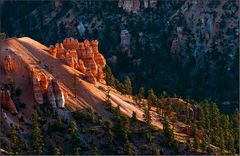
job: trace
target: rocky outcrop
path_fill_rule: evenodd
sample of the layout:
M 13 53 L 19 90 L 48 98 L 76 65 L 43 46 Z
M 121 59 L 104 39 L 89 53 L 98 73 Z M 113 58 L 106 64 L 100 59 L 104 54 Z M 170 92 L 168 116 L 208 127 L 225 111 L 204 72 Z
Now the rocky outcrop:
M 50 82 L 48 87 L 47 96 L 49 104 L 54 108 L 56 108 L 57 107 L 55 95 L 53 89 L 52 83 Z
M 6 55 L 8 56 L 5 56 L 4 61 L 4 70 L 6 73 L 10 73 L 10 72 L 14 71 L 14 62 L 11 56 L 10 55 Z
M 39 79 L 41 90 L 44 94 L 47 90 L 48 86 L 48 81 L 46 76 L 44 75 L 46 74 L 40 73 L 40 78 L 39 76 L 40 81 Z
M 34 98 L 37 104 L 43 104 L 44 100 L 43 102 L 43 94 L 42 92 L 40 83 L 37 77 L 34 73 L 34 71 L 32 75 L 33 90 Z
M 120 36 L 121 40 L 120 45 L 121 51 L 124 52 L 130 49 L 131 41 L 130 43 L 131 36 L 128 30 L 122 30 Z
M 86 81 L 91 82 L 89 83 L 95 84 L 96 83 L 96 79 L 92 73 L 90 69 L 87 69 L 85 76 Z
M 69 49 L 77 49 L 78 48 L 78 44 L 79 44 L 77 39 L 70 38 L 66 38 L 63 42 L 63 47 L 68 50 Z
M 34 98 L 37 104 L 42 104 L 45 102 L 49 103 L 53 108 L 60 107 L 58 108 L 63 108 L 65 105 L 65 101 L 64 94 L 60 87 L 59 83 L 55 80 L 50 80 L 43 72 L 32 69 L 32 74 L 33 90 Z
M 61 89 L 59 84 L 57 80 L 52 80 L 53 91 L 55 96 L 57 107 L 64 108 L 65 106 L 65 100 L 63 91 Z
M 84 75 L 86 72 L 86 68 L 83 61 L 81 60 L 83 59 L 79 59 L 77 64 L 75 65 L 75 69 L 76 69 L 83 73 Z
M 6 90 L 0 90 L 0 105 L 3 109 L 4 108 L 10 112 L 14 114 L 18 113 L 15 105 L 13 101 L 12 100 L 10 93 L 10 91 Z
M 78 40 L 71 38 L 66 38 L 63 42 L 63 44 L 59 43 L 56 44 L 55 47 L 51 46 L 49 52 L 54 58 L 55 56 L 63 60 L 66 64 L 75 69 L 85 74 L 87 73 L 87 69 L 91 70 L 91 74 L 90 75 L 90 71 L 86 77 L 93 75 L 95 79 L 96 79 L 100 82 L 105 82 L 104 80 L 105 76 L 103 72 L 103 68 L 105 67 L 106 63 L 106 61 L 102 54 L 101 55 L 98 49 L 98 41 L 93 39 L 90 43 L 88 40 L 84 40 L 84 42 L 78 42 Z M 126 44 L 123 40 L 123 46 L 126 46 Z M 94 81 L 88 81 L 91 82 L 96 82 Z

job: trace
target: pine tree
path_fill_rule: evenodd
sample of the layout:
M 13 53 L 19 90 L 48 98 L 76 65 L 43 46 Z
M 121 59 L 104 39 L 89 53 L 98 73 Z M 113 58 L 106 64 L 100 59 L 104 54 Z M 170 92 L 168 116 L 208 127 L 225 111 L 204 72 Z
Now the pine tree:
M 142 101 L 145 97 L 145 91 L 144 87 L 140 87 L 140 88 L 136 96 L 138 101 L 141 102 L 142 102 Z
M 131 79 L 127 76 L 126 75 L 124 83 L 125 91 L 126 94 L 132 95 L 132 86 Z
M 38 116 L 37 112 L 34 112 L 34 118 L 33 133 L 33 148 L 36 154 L 40 154 L 39 155 L 43 153 L 44 147 L 44 142 L 43 137 L 41 133 L 41 130 L 38 123 Z
M 115 87 L 115 79 L 112 73 L 111 69 L 107 64 L 104 69 L 104 71 L 106 75 L 106 83 L 107 85 Z
M 124 143 L 123 150 L 125 155 L 132 155 L 133 153 L 129 140 L 128 140 Z
M 198 132 L 196 125 L 196 124 L 193 123 L 192 126 L 194 138 L 193 145 L 193 146 L 197 151 L 199 149 L 200 141 L 199 143 Z
M 147 106 L 145 106 L 144 111 L 143 117 L 145 122 L 148 126 L 150 126 L 152 121 L 152 118 L 150 110 L 151 108 L 149 104 L 147 102 Z
M 228 137 L 228 149 L 230 153 L 228 154 L 232 155 L 236 154 L 236 150 L 234 144 L 234 139 L 232 135 L 230 134 Z
M 53 155 L 61 155 L 60 149 L 56 147 L 53 149 Z
M 81 148 L 79 147 L 75 147 L 73 150 L 72 154 L 75 155 L 80 155 L 81 151 Z
M 98 150 L 96 145 L 93 146 L 92 155 L 98 155 Z
M 174 139 L 174 135 L 173 131 L 170 127 L 168 120 L 166 117 L 164 117 L 163 128 L 164 133 L 167 138 L 170 144 Z
M 147 96 L 148 104 L 151 106 L 155 104 L 156 104 L 156 102 L 157 98 L 153 90 L 154 89 L 150 89 L 149 91 L 148 89 Z
M 112 125 L 111 122 L 107 121 L 105 122 L 106 128 L 107 129 L 105 129 L 108 141 L 108 143 L 112 143 L 113 139 Z
M 136 121 L 137 121 L 136 112 L 134 110 L 132 113 L 131 121 L 132 123 Z
M 78 130 L 76 121 L 71 121 L 70 126 L 68 130 L 70 134 L 72 137 L 73 138 L 75 138 L 77 136 L 77 132 Z
M 20 136 L 17 131 L 17 127 L 15 126 L 13 126 L 12 129 L 10 136 L 11 138 L 11 145 L 10 147 L 12 150 L 13 151 L 17 154 L 20 154 L 23 150 L 25 146 L 25 143 L 22 141 Z

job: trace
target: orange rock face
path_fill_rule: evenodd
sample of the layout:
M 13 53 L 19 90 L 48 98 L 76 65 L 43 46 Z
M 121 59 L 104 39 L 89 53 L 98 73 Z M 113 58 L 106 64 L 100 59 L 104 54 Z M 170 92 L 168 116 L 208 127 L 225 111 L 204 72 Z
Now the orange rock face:
M 87 69 L 85 76 L 86 81 L 91 82 L 89 83 L 95 84 L 96 83 L 96 79 L 92 73 L 90 69 Z
M 63 47 L 66 49 L 77 49 L 78 47 L 78 43 L 79 45 L 78 40 L 71 38 L 66 38 L 63 42 Z
M 6 73 L 9 73 L 13 71 L 14 69 L 14 62 L 12 58 L 10 57 L 12 56 L 7 55 L 4 59 L 4 69 Z
M 84 74 L 86 74 L 88 68 L 91 72 L 91 74 L 88 71 L 88 75 L 89 74 L 94 76 L 94 78 L 101 82 L 105 82 L 104 80 L 105 76 L 103 72 L 103 68 L 105 67 L 106 63 L 106 61 L 102 54 L 99 53 L 98 46 L 98 41 L 93 39 L 90 43 L 88 40 L 84 40 L 84 42 L 78 42 L 78 40 L 71 38 L 67 38 L 63 41 L 63 45 L 58 43 L 53 48 L 51 45 L 49 52 L 52 56 L 55 56 L 55 52 L 57 57 L 65 61 L 66 64 L 77 70 L 78 70 Z
M 48 81 L 46 76 L 42 73 L 40 75 L 40 85 L 42 92 L 46 92 L 48 85 Z
M 58 49 L 54 48 L 55 47 L 51 45 L 49 49 L 49 52 L 55 59 L 57 55 L 57 50 Z
M 10 112 L 16 114 L 17 112 L 17 110 L 14 103 L 13 103 L 10 93 L 10 91 L 8 91 L 0 90 L 0 105 L 4 108 L 6 109 Z
M 43 94 L 41 88 L 40 83 L 37 77 L 34 73 L 34 71 L 32 75 L 33 88 L 33 92 L 35 100 L 37 104 L 43 104 Z

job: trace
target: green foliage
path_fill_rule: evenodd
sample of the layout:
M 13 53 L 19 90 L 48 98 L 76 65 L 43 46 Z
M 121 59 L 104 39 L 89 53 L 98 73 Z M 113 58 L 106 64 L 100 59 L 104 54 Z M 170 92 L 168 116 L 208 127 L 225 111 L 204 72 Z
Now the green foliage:
M 73 138 L 77 136 L 77 132 L 78 130 L 76 121 L 71 121 L 70 126 L 68 130 L 70 134 L 72 137 Z
M 98 155 L 98 150 L 96 145 L 93 146 L 92 155 Z
M 148 126 L 150 126 L 152 121 L 152 116 L 150 110 L 151 110 L 151 106 L 147 103 L 147 106 L 145 106 L 144 111 L 143 117 L 145 122 Z
M 125 78 L 124 84 L 125 90 L 125 94 L 133 95 L 132 94 L 132 84 L 130 79 L 127 75 Z
M 34 151 L 37 154 L 42 154 L 44 149 L 44 142 L 41 130 L 39 126 L 38 120 L 38 116 L 37 112 L 34 112 L 33 116 L 34 116 L 33 132 L 33 136 L 32 139 L 33 137 L 32 143 Z
M 18 130 L 16 126 L 13 126 L 12 129 L 10 136 L 11 143 L 9 148 L 12 150 L 9 150 L 15 153 L 15 154 L 19 154 L 23 153 L 25 148 L 26 148 L 25 142 L 23 141 L 22 140 L 17 130 Z
M 53 155 L 61 155 L 61 152 L 59 148 L 55 147 L 53 150 Z
M 106 75 L 106 84 L 113 87 L 117 87 L 115 85 L 115 78 L 112 73 L 111 69 L 107 64 L 104 69 L 104 71 Z
M 7 37 L 8 36 L 4 33 L 0 33 L 0 41 L 6 39 Z
M 75 155 L 80 155 L 81 153 L 81 148 L 79 147 L 75 147 L 73 150 L 72 154 Z
M 133 151 L 130 144 L 129 140 L 128 140 L 124 143 L 123 148 L 123 150 L 125 155 L 132 155 L 133 153 Z
M 173 142 L 174 138 L 174 134 L 172 129 L 171 129 L 167 118 L 165 115 L 163 125 L 163 127 L 164 134 L 167 138 L 169 143 L 169 145 Z
M 148 104 L 151 106 L 155 104 L 156 104 L 156 102 L 157 98 L 153 90 L 154 89 L 150 89 L 149 91 L 148 89 L 147 96 Z

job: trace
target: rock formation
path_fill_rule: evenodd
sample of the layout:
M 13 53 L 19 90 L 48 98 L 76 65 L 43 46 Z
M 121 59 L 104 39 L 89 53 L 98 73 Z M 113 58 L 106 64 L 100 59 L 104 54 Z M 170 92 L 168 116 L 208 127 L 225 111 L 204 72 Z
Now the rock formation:
M 49 104 L 54 108 L 56 108 L 57 107 L 55 95 L 53 89 L 52 83 L 50 82 L 48 87 L 47 96 Z
M 130 49 L 131 41 L 130 43 L 131 36 L 129 32 L 127 31 L 129 30 L 122 30 L 120 36 L 121 40 L 120 45 L 121 51 L 124 52 L 131 50 Z
M 37 104 L 43 104 L 43 94 L 41 88 L 40 83 L 37 77 L 34 73 L 34 71 L 32 75 L 33 88 L 33 92 L 35 100 Z
M 63 42 L 63 47 L 68 50 L 69 49 L 77 49 L 78 48 L 78 44 L 79 44 L 77 39 L 70 38 L 66 38 Z
M 14 69 L 14 62 L 10 55 L 7 55 L 4 59 L 4 71 L 7 73 L 9 73 L 13 71 Z
M 6 109 L 10 112 L 14 114 L 18 113 L 14 103 L 12 100 L 10 93 L 10 91 L 6 90 L 0 90 L 0 106 Z
M 64 108 L 65 104 L 65 100 L 63 92 L 60 87 L 59 82 L 58 84 L 57 80 L 52 80 L 53 91 L 55 96 L 57 107 Z
M 34 97 L 37 104 L 42 104 L 45 102 L 49 103 L 53 108 L 59 107 L 62 108 L 65 106 L 65 101 L 64 94 L 60 87 L 59 83 L 55 80 L 49 80 L 52 78 L 48 78 L 43 72 L 32 69 L 32 73 L 33 91 Z M 46 96 L 46 97 L 44 96 L 45 94 Z
M 38 79 L 40 79 L 39 83 L 40 81 L 40 86 L 43 93 L 45 93 L 47 91 L 48 83 L 47 77 L 42 73 L 40 73 L 40 78 Z
M 86 81 L 91 82 L 89 83 L 95 84 L 96 83 L 96 79 L 89 68 L 88 68 L 86 72 L 85 77 Z
M 99 53 L 98 46 L 98 41 L 93 39 L 90 43 L 88 40 L 84 40 L 84 42 L 78 42 L 78 40 L 71 38 L 66 38 L 63 42 L 63 44 L 59 43 L 57 43 L 54 48 L 54 46 L 50 46 L 50 48 L 49 52 L 53 57 L 57 57 L 65 61 L 66 64 L 75 69 L 83 73 L 84 74 L 86 74 L 87 70 L 88 69 L 89 69 L 87 77 L 90 75 L 91 78 L 92 74 L 96 80 L 97 79 L 100 82 L 105 82 L 104 80 L 105 76 L 103 72 L 103 68 L 105 67 L 106 63 L 106 61 L 102 54 Z M 128 45 L 130 44 L 126 44 L 123 40 L 123 46 Z M 88 81 L 90 82 L 94 82 L 95 84 L 95 81 Z

